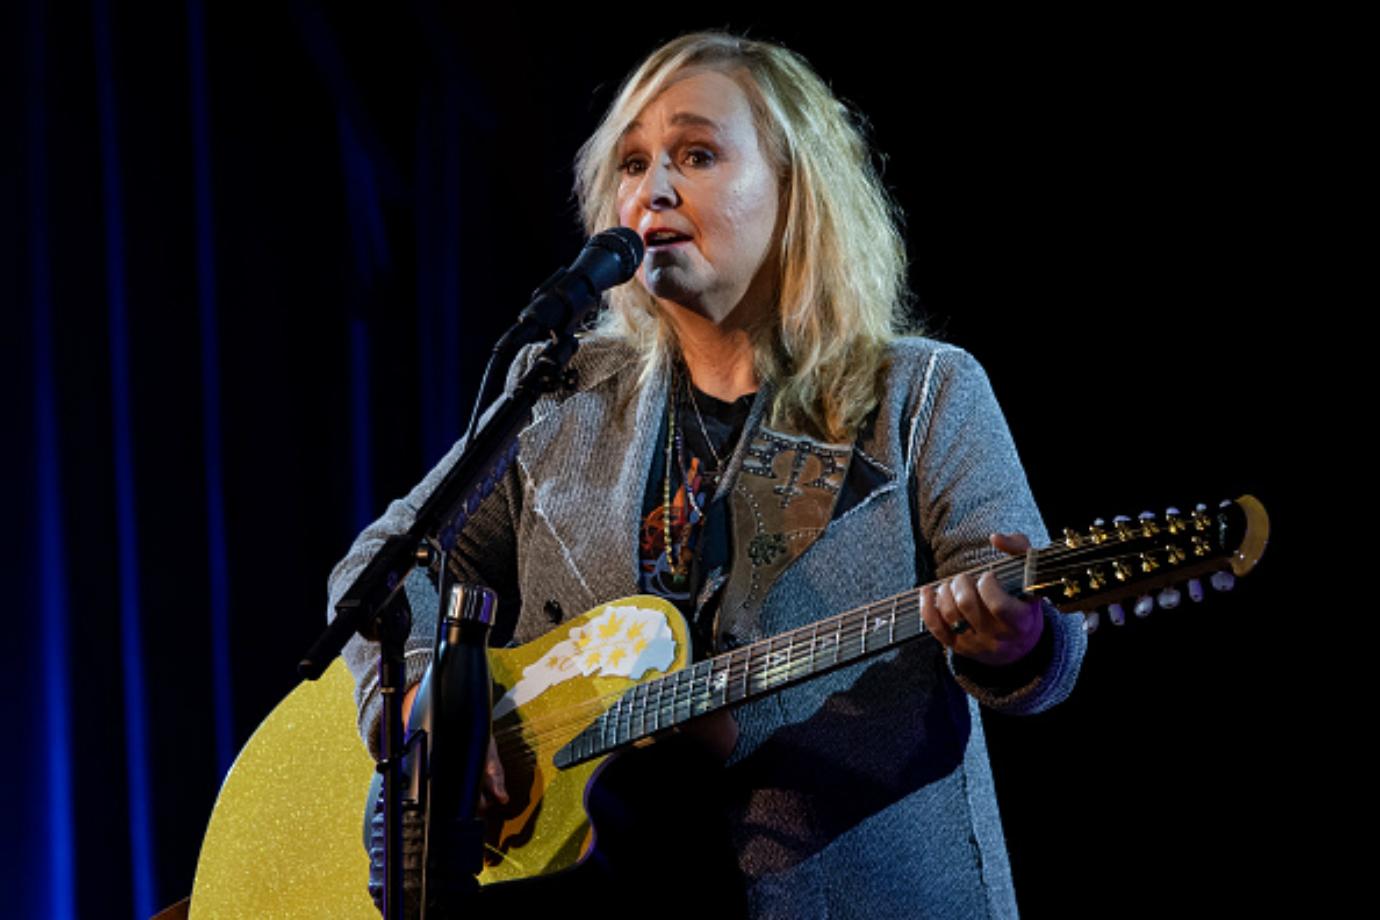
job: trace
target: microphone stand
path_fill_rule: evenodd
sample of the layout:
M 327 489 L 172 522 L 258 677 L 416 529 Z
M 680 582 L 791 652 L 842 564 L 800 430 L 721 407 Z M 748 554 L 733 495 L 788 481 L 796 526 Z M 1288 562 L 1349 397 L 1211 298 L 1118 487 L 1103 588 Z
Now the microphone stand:
M 413 524 L 405 534 L 389 537 L 336 604 L 336 616 L 298 664 L 299 674 L 306 679 L 318 679 L 355 633 L 380 644 L 380 690 L 384 703 L 379 771 L 384 776 L 385 850 L 384 918 L 391 920 L 403 919 L 402 832 L 404 645 L 411 628 L 411 615 L 403 588 L 407 575 L 417 566 L 446 568 L 445 555 L 453 548 L 459 531 L 501 480 L 517 454 L 517 433 L 527 424 L 538 397 L 553 392 L 565 383 L 567 366 L 579 345 L 569 330 L 551 331 L 550 339 L 512 391 L 498 398 L 450 471 L 419 510 Z M 482 775 L 487 755 L 487 730 L 482 744 L 470 753 L 469 775 Z M 464 864 L 482 868 L 482 834 L 474 841 L 481 849 Z M 483 693 L 488 694 L 487 674 Z

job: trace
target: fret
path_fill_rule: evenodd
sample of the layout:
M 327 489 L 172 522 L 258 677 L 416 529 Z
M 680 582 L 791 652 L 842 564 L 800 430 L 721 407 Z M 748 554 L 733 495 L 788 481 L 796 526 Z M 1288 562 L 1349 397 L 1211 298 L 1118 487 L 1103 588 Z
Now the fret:
M 818 642 L 819 622 L 815 621 L 811 626 L 812 634 L 811 641 L 810 658 L 808 672 L 813 673 L 818 665 Z
M 667 704 L 667 711 L 664 715 L 663 726 L 675 726 L 681 721 L 678 715 L 678 710 L 682 686 L 682 676 L 685 671 L 678 671 L 669 676 L 670 699 Z
M 628 742 L 632 736 L 632 726 L 633 710 L 632 701 L 626 693 L 620 697 L 619 704 L 621 709 L 618 727 L 620 744 Z
M 651 728 L 651 733 L 657 732 L 660 728 L 660 711 L 661 701 L 664 684 L 664 678 L 652 681 L 647 684 L 649 700 L 654 688 L 656 695 L 656 701 L 651 708 L 652 723 Z
M 676 671 L 671 676 L 669 710 L 665 717 L 664 725 L 673 726 L 681 721 L 678 715 L 678 711 L 682 689 L 682 676 L 685 671 Z
M 633 697 L 634 715 L 637 721 L 633 728 L 632 737 L 640 737 L 646 734 L 646 706 L 647 684 L 639 684 L 634 688 Z
M 838 664 L 840 660 L 840 648 L 842 641 L 842 631 L 843 617 L 836 617 L 836 624 L 834 644 L 834 656 L 833 663 Z
M 766 665 L 761 674 L 762 679 L 758 689 L 764 690 L 774 687 L 789 663 L 789 656 L 788 649 L 783 650 L 779 646 L 784 642 L 789 646 L 790 641 L 787 635 L 772 638 L 769 644 Z
M 749 684 L 751 669 L 753 646 L 747 646 L 742 649 L 742 688 L 739 700 L 746 699 L 749 694 Z M 738 653 L 736 650 L 733 655 L 737 657 Z
M 689 677 L 687 681 L 687 688 L 685 704 L 685 714 L 684 719 L 688 721 L 697 713 L 696 704 L 698 697 L 698 688 L 704 668 L 704 662 L 698 662 L 689 669 Z
M 711 695 L 716 691 L 720 692 L 719 706 L 725 706 L 728 702 L 728 694 L 730 671 L 730 660 L 726 658 L 717 658 L 711 661 L 711 670 L 708 689 Z
M 712 694 L 713 690 L 712 681 L 714 665 L 712 659 L 695 664 L 693 671 L 697 673 L 692 688 L 692 713 L 697 715 L 708 711 L 712 705 Z M 703 683 L 702 689 L 698 686 Z
M 888 645 L 894 644 L 895 640 L 895 627 L 897 615 L 897 607 L 900 595 L 891 597 L 892 607 L 889 625 Z

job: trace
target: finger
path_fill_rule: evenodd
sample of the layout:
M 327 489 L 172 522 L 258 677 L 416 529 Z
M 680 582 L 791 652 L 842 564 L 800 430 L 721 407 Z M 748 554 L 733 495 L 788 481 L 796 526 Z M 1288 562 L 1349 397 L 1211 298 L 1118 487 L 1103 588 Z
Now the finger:
M 998 550 L 1009 555 L 1022 555 L 1029 551 L 1031 545 L 1029 539 L 1024 533 L 1017 532 L 1009 533 L 993 533 L 989 538 L 991 545 Z
M 946 648 L 952 648 L 955 637 L 944 620 L 939 608 L 936 585 L 926 585 L 921 590 L 921 616 L 928 631 Z
M 991 632 L 999 625 L 986 607 L 971 576 L 963 573 L 952 578 L 949 583 L 955 607 L 954 617 L 948 619 L 952 624 L 960 619 L 968 624 L 974 632 L 986 634 Z
M 491 736 L 485 771 L 485 791 L 499 803 L 508 803 L 505 781 L 505 773 L 498 754 L 495 740 Z
M 995 628 L 1026 628 L 1033 616 L 1040 613 L 1039 602 L 1019 598 L 1008 593 L 996 576 L 989 572 L 981 577 L 977 584 L 977 592 L 985 609 L 990 614 Z

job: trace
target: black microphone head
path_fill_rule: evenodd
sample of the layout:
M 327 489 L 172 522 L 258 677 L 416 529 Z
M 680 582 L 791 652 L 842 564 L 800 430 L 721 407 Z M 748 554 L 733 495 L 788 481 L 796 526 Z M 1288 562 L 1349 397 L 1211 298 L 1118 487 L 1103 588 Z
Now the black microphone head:
M 602 231 L 589 240 L 571 269 L 584 274 L 597 290 L 603 290 L 626 282 L 634 276 L 643 259 L 644 245 L 640 235 L 630 228 L 618 226 Z

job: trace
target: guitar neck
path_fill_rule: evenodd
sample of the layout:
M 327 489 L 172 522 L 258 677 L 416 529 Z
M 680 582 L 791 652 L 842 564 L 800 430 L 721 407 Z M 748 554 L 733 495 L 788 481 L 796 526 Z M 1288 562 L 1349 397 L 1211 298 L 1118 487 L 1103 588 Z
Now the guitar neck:
M 927 632 L 920 614 L 920 587 L 740 648 L 633 687 L 556 755 L 557 767 L 573 765 L 639 742 L 700 716 L 747 702 L 893 648 Z M 990 571 L 1008 593 L 1042 597 L 1064 612 L 1082 611 L 1226 568 L 1238 575 L 1249 573 L 1263 552 L 1269 528 L 1263 505 L 1250 495 L 1210 510 L 1201 505 L 1188 515 L 1171 508 L 1161 521 L 1144 514 L 1138 519 L 1118 518 L 1108 527 L 1099 522 L 1082 534 L 1067 530 L 1061 543 L 967 570 L 975 578 Z
M 569 766 L 643 740 L 720 709 L 740 705 L 896 647 L 927 633 L 920 612 L 921 589 L 916 588 L 859 608 L 839 614 L 717 656 L 633 687 L 557 755 L 556 766 Z M 1002 580 L 1008 591 L 1020 590 L 1020 580 L 1011 585 Z M 976 575 L 996 568 L 985 566 L 969 571 Z

